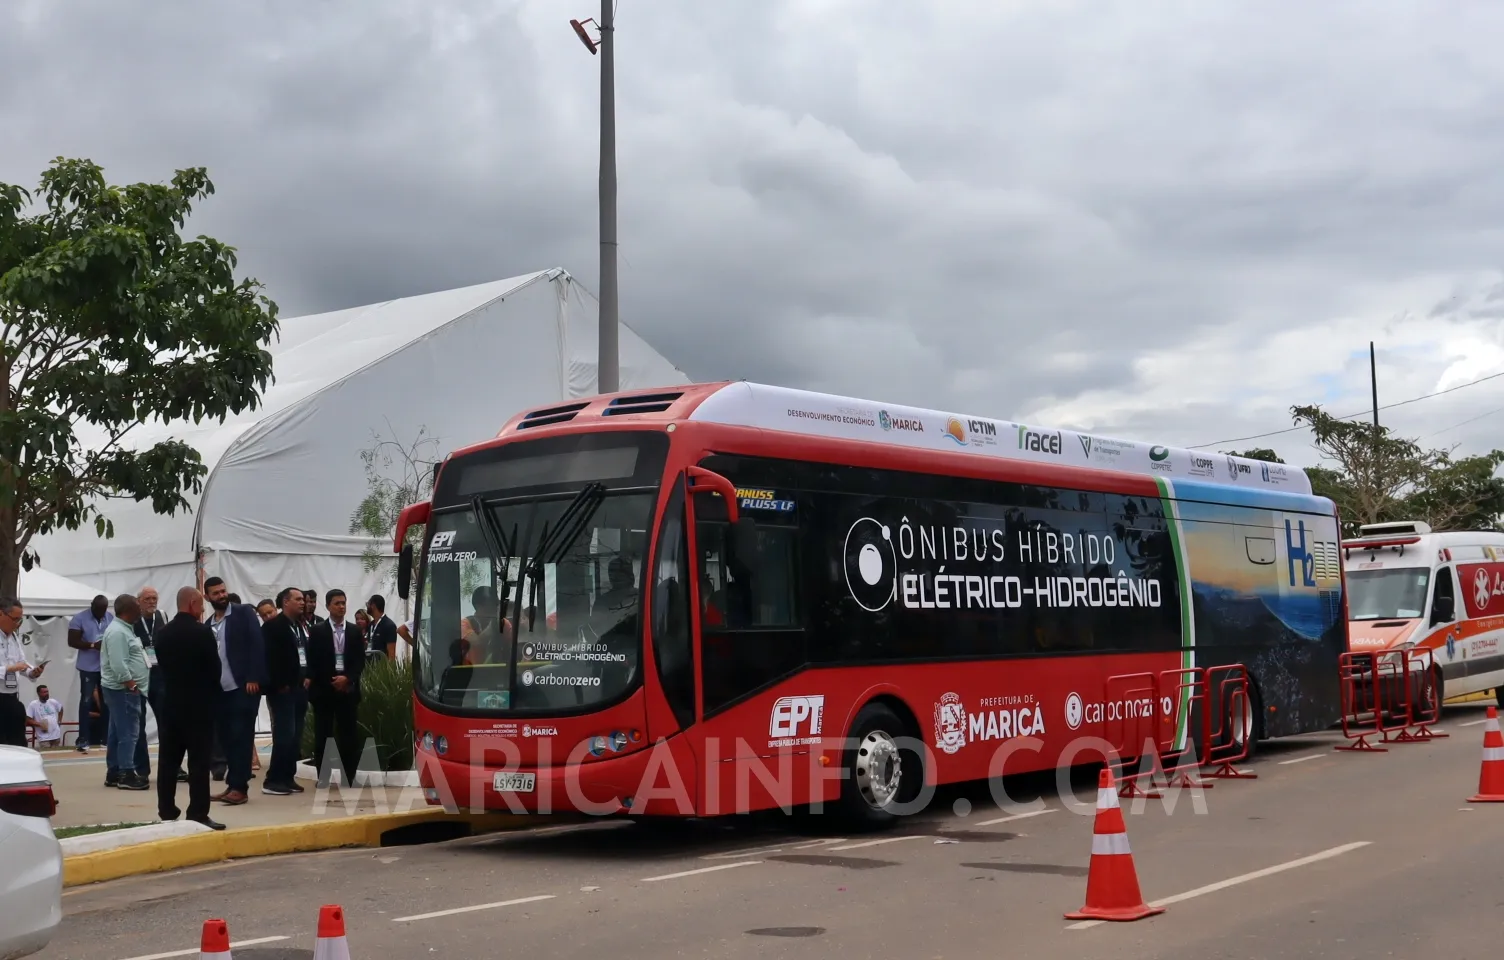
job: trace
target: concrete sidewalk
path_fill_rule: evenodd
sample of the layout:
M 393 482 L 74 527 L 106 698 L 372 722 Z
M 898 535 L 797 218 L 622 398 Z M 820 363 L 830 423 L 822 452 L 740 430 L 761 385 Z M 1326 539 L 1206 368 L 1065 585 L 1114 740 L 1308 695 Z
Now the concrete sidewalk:
M 260 827 L 376 813 L 407 813 L 416 810 L 431 810 L 417 788 L 361 786 L 349 791 L 336 786 L 326 791 L 317 791 L 311 782 L 301 782 L 307 792 L 290 796 L 268 796 L 259 790 L 270 753 L 269 744 L 259 746 L 263 769 L 253 773 L 247 804 L 236 806 L 214 803 L 209 816 L 231 827 Z M 151 789 L 143 792 L 104 787 L 105 762 L 102 748 L 84 756 L 71 749 L 44 752 L 44 763 L 59 805 L 53 820 L 54 828 L 121 823 L 158 823 L 156 791 L 158 770 L 155 745 L 149 749 L 153 764 Z M 177 784 L 178 808 L 185 811 L 188 801 L 188 784 Z M 211 792 L 223 791 L 224 783 L 211 781 Z

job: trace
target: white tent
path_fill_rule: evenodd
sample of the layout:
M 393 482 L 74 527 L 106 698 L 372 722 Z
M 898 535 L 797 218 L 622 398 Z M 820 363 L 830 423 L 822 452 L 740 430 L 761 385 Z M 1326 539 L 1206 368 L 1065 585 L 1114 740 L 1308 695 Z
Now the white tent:
M 88 608 L 94 597 L 104 592 L 48 570 L 35 568 L 29 571 L 22 569 L 19 575 L 17 597 L 21 602 L 26 615 L 33 618 L 63 617 L 68 618 Z
M 50 696 L 64 704 L 66 720 L 73 721 L 77 712 L 78 675 L 74 666 L 77 652 L 67 646 L 68 624 L 72 616 L 88 608 L 93 598 L 102 591 L 46 570 L 35 569 L 20 571 L 17 594 L 26 615 L 20 633 L 28 660 L 33 663 L 49 660 L 43 676 L 35 683 L 23 675 L 19 678 L 22 703 L 28 703 L 34 698 L 36 685 L 48 685 Z
M 42 538 L 35 545 L 47 569 L 96 583 L 110 595 L 152 584 L 168 599 L 176 587 L 196 581 L 195 558 L 201 556 L 206 575 L 219 575 L 247 603 L 272 595 L 283 586 L 345 589 L 353 599 L 391 590 L 392 564 L 377 572 L 365 571 L 360 555 L 373 542 L 390 557 L 390 542 L 350 534 L 350 517 L 369 490 L 361 453 L 372 446 L 375 436 L 410 444 L 422 427 L 439 442 L 434 455 L 493 436 L 520 409 L 596 392 L 597 318 L 595 299 L 560 268 L 491 283 L 282 321 L 280 341 L 271 344 L 275 377 L 259 409 L 221 424 L 147 424 L 129 436 L 140 447 L 172 436 L 197 448 L 210 472 L 191 513 L 168 517 L 154 515 L 149 502 L 109 501 L 101 506 L 114 525 L 113 539 L 97 538 L 92 525 Z M 689 379 L 624 325 L 620 334 L 620 381 L 624 389 L 683 383 Z

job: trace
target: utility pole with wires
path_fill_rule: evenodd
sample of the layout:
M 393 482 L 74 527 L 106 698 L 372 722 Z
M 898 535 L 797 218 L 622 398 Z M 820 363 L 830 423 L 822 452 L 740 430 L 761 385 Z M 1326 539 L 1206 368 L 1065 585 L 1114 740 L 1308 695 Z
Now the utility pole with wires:
M 598 393 L 611 393 L 619 390 L 619 318 L 617 252 L 617 194 L 614 97 L 614 5 L 617 0 L 602 0 L 600 20 L 570 20 L 571 26 L 592 55 L 599 54 L 601 59 L 600 92 L 599 233 L 599 317 Z M 594 24 L 599 35 L 598 39 L 592 39 L 584 24 Z
M 1379 411 L 1377 388 L 1376 359 L 1374 342 L 1370 341 L 1370 359 L 1372 402 L 1373 426 L 1375 450 L 1376 450 L 1380 434 Z

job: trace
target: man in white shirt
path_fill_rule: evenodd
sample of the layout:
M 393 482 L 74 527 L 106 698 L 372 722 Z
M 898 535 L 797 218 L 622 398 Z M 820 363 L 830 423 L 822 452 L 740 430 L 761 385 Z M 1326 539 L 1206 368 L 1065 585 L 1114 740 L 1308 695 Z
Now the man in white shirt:
M 19 678 L 22 673 L 34 680 L 40 676 L 46 664 L 34 665 L 28 661 L 19 633 L 24 611 L 20 602 L 13 597 L 0 598 L 0 743 L 26 747 L 26 712 L 21 704 L 19 692 Z
M 61 746 L 62 734 L 60 722 L 63 714 L 63 705 L 58 701 L 50 697 L 50 692 L 45 685 L 39 685 L 36 690 L 37 698 L 30 703 L 27 710 L 30 726 L 37 731 L 36 736 L 38 747 Z

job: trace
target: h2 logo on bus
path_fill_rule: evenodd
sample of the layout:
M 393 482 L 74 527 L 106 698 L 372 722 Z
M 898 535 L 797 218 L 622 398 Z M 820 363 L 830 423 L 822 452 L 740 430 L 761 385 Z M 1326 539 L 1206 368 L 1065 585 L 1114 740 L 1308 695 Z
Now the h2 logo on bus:
M 1312 587 L 1317 586 L 1314 574 L 1315 558 L 1307 547 L 1306 531 L 1303 520 L 1298 522 L 1299 541 L 1298 545 L 1293 541 L 1291 520 L 1285 519 L 1289 580 L 1290 586 L 1296 586 L 1296 562 L 1301 564 L 1301 586 Z

